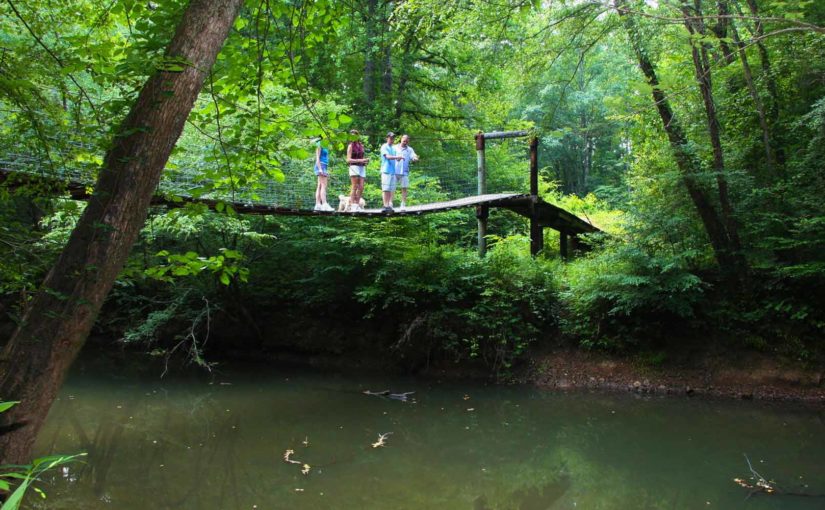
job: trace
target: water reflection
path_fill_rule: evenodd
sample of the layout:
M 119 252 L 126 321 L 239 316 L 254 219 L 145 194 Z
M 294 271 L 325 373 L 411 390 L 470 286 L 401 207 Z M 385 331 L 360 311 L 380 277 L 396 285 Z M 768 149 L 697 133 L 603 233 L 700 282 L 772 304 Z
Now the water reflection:
M 240 367 L 213 380 L 122 378 L 91 371 L 75 375 L 67 384 L 37 444 L 40 452 L 90 452 L 87 464 L 75 464 L 48 477 L 47 501 L 30 500 L 33 508 L 202 509 L 445 509 L 490 510 L 708 508 L 804 509 L 823 508 L 824 499 L 756 496 L 746 501 L 747 492 L 731 480 L 749 475 L 742 454 L 747 452 L 760 472 L 798 490 L 825 492 L 823 413 L 789 406 L 771 406 L 755 403 L 672 400 L 578 394 L 553 395 L 522 388 L 500 388 L 278 372 L 266 367 Z M 389 387 L 395 392 L 415 391 L 416 402 L 382 399 L 360 393 L 363 389 Z M 284 463 L 284 452 L 290 448 L 300 464 Z M 389 433 L 383 447 L 372 447 L 379 435 Z M 303 463 L 312 468 L 303 476 Z

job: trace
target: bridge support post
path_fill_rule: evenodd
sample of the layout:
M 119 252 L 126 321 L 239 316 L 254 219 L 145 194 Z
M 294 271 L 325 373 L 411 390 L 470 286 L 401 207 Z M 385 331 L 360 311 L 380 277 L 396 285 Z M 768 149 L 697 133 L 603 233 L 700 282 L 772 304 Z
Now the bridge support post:
M 530 196 L 537 197 L 539 193 L 538 186 L 538 138 L 534 136 L 530 141 Z
M 480 258 L 484 258 L 486 255 L 487 246 L 486 242 L 487 228 L 487 220 L 489 216 L 489 205 L 481 205 L 476 207 L 476 215 L 478 223 L 478 253 Z
M 487 193 L 486 178 L 485 140 L 484 133 L 480 132 L 476 134 L 478 195 L 483 195 Z M 478 249 L 479 257 L 483 258 L 486 254 L 486 250 L 487 220 L 489 216 L 489 207 L 485 205 L 477 207 L 476 215 L 478 224 Z
M 563 260 L 567 260 L 569 257 L 568 240 L 568 236 L 567 231 L 561 230 L 559 239 L 560 251 L 560 256 Z
M 532 201 L 530 212 L 530 237 L 531 241 L 530 246 L 532 256 L 536 256 L 544 248 L 544 241 L 543 228 L 540 224 L 536 205 L 538 201 L 538 138 L 533 136 L 530 141 L 530 193 Z
M 576 234 L 571 234 L 569 238 L 569 248 L 571 255 L 576 256 L 581 253 L 581 245 L 579 236 Z
M 532 256 L 537 256 L 544 246 L 544 236 L 543 227 L 541 226 L 535 213 L 530 217 L 530 248 Z

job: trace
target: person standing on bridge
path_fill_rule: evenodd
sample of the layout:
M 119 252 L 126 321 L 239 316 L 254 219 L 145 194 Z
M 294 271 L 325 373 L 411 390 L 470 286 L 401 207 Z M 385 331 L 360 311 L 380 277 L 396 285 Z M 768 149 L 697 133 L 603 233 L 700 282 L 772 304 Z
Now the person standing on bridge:
M 333 211 L 333 209 L 327 202 L 326 195 L 329 175 L 328 171 L 329 155 L 329 151 L 323 145 L 323 138 L 316 140 L 316 149 L 314 171 L 317 177 L 317 182 L 315 196 L 315 204 L 314 211 Z
M 399 145 L 395 146 L 395 152 L 403 158 L 396 163 L 396 174 L 401 191 L 401 199 L 400 210 L 404 210 L 406 206 L 407 195 L 409 186 L 409 176 L 410 162 L 418 162 L 418 156 L 409 144 L 409 136 L 403 133 Z
M 396 162 L 401 160 L 404 157 L 396 155 L 394 145 L 394 132 L 387 132 L 386 143 L 382 145 L 380 149 L 382 190 L 383 206 L 382 212 L 393 212 L 393 194 L 397 185 L 396 166 Z
M 366 175 L 365 165 L 369 164 L 369 159 L 365 158 L 365 151 L 357 130 L 353 129 L 349 134 L 356 138 L 348 144 L 346 157 L 351 181 L 351 189 L 349 207 L 349 211 L 357 211 L 362 210 L 360 204 L 363 194 Z

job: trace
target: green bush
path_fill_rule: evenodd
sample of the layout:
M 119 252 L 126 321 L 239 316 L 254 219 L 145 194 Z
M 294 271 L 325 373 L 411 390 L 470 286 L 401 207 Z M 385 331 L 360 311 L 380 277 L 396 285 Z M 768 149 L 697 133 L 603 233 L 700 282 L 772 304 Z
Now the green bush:
M 439 352 L 450 356 L 455 360 L 480 359 L 496 373 L 509 369 L 518 358 L 553 325 L 555 283 L 549 262 L 531 259 L 527 239 L 518 237 L 499 240 L 494 244 L 487 259 L 481 261 L 473 250 L 432 245 L 414 250 L 407 250 L 403 256 L 386 260 L 370 282 L 358 288 L 356 294 L 361 302 L 369 306 L 373 316 L 397 317 L 400 339 L 393 347 L 409 356 L 413 353 L 427 358 Z
M 646 347 L 662 338 L 678 324 L 694 317 L 697 306 L 704 295 L 706 286 L 698 276 L 686 269 L 686 262 L 682 257 L 650 253 L 634 245 L 616 241 L 600 251 L 570 263 L 565 269 L 565 286 L 560 293 L 562 329 L 577 338 L 583 346 L 620 350 L 635 347 Z

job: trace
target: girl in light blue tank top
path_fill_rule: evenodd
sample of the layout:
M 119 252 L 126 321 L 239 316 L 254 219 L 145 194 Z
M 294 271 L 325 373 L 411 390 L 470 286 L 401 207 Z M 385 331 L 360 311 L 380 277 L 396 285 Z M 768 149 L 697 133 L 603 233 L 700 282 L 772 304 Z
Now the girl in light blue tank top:
M 329 175 L 328 170 L 329 154 L 328 149 L 322 146 L 322 138 L 316 142 L 316 149 L 314 171 L 317 177 L 317 183 L 315 195 L 315 211 L 333 211 L 333 209 L 327 202 L 326 196 L 327 192 L 328 179 Z

